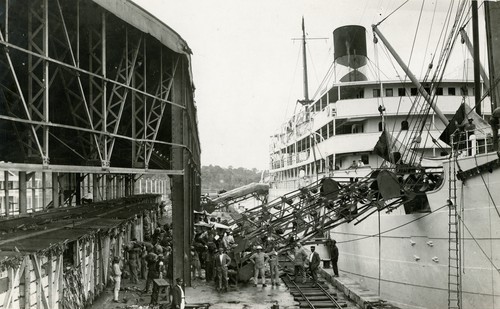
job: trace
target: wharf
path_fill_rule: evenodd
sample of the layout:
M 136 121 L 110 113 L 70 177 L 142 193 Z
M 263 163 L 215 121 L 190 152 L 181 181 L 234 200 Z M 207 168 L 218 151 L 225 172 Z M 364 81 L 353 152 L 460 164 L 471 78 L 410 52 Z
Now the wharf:
M 374 292 L 367 289 L 363 287 L 358 283 L 354 280 L 347 276 L 339 272 L 340 276 L 338 277 L 334 277 L 333 270 L 332 268 L 320 268 L 320 275 L 327 281 L 340 291 L 344 293 L 347 298 L 348 298 L 358 305 L 360 308 L 367 309 L 383 308 L 386 309 L 398 309 L 400 308 L 388 303 L 382 299 Z
M 207 282 L 204 280 L 193 280 L 192 286 L 185 289 L 186 303 L 186 308 L 234 309 L 269 309 L 274 305 L 278 305 L 280 309 L 298 309 L 298 303 L 294 301 L 287 288 L 283 283 L 279 287 L 269 285 L 264 288 L 259 283 L 259 287 L 254 287 L 252 282 L 246 283 L 239 283 L 237 287 L 231 283 L 228 292 L 222 293 L 217 292 L 212 282 Z M 151 294 L 144 294 L 140 291 L 145 288 L 145 280 L 141 279 L 138 284 L 132 284 L 128 279 L 122 279 L 122 288 L 119 295 L 120 303 L 113 303 L 113 295 L 112 286 L 109 286 L 93 303 L 92 308 L 112 309 L 127 308 L 148 308 L 151 298 Z M 203 303 L 210 307 L 202 307 Z
M 278 287 L 268 286 L 263 288 L 259 283 L 258 287 L 254 287 L 252 282 L 247 283 L 231 284 L 227 293 L 220 293 L 216 291 L 214 283 L 203 280 L 193 280 L 192 286 L 185 289 L 186 295 L 187 308 L 233 309 L 268 309 L 277 304 L 279 309 L 299 309 L 299 303 L 295 301 L 289 290 L 283 283 Z M 368 309 L 399 309 L 384 301 L 373 292 L 366 289 L 344 274 L 339 277 L 333 277 L 332 268 L 320 270 L 322 278 L 341 292 L 359 308 Z M 127 279 L 122 279 L 122 287 L 119 298 L 121 303 L 113 303 L 113 297 L 112 286 L 108 286 L 106 290 L 94 301 L 92 308 L 114 309 L 125 308 L 147 308 L 151 299 L 151 294 L 145 294 L 141 292 L 145 286 L 145 280 L 141 278 L 138 284 L 133 284 Z

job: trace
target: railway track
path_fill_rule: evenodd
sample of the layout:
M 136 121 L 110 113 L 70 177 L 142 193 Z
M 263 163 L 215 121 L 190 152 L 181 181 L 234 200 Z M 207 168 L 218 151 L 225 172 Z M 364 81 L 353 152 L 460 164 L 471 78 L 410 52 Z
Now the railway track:
M 284 283 L 289 289 L 295 300 L 299 302 L 299 308 L 328 308 L 332 309 L 343 308 L 358 308 L 352 305 L 342 297 L 341 297 L 335 292 L 331 292 L 328 286 L 324 283 L 319 281 L 318 283 L 313 284 L 313 282 L 308 279 L 305 283 L 299 282 L 295 282 L 288 273 L 282 279 Z

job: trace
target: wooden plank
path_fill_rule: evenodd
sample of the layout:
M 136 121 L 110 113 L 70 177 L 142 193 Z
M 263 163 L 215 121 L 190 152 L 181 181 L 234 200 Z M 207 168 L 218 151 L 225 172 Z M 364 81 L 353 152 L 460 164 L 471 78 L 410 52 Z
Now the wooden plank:
M 47 273 L 48 279 L 48 301 L 50 308 L 53 308 L 54 304 L 54 297 L 53 292 L 54 294 L 53 285 L 53 270 L 54 272 L 53 265 L 53 258 L 51 254 L 48 258 L 48 264 L 46 275 Z
M 42 304 L 44 309 L 50 309 L 49 305 L 47 301 L 46 293 L 42 283 L 42 275 L 40 262 L 38 256 L 34 255 L 30 256 L 34 267 L 35 273 L 37 280 L 37 291 L 39 288 L 39 292 L 37 298 L 37 307 L 42 307 Z
M 104 276 L 104 280 L 107 285 L 108 279 L 108 272 L 109 264 L 110 244 L 110 237 L 111 236 L 107 235 L 104 240 L 103 257 L 103 261 L 102 265 L 103 265 Z
M 81 259 L 80 264 L 81 262 L 82 277 L 84 293 L 85 298 L 89 297 L 88 296 L 88 284 L 87 271 L 86 256 L 86 252 L 87 242 L 82 241 L 80 246 L 81 250 Z
M 94 278 L 95 278 L 94 274 L 95 274 L 94 254 L 94 240 L 93 236 L 90 240 L 90 245 L 89 264 L 89 269 L 90 287 L 90 291 L 94 294 L 92 295 L 96 295 L 95 287 L 95 283 Z
M 31 278 L 30 267 L 31 263 L 29 258 L 27 257 L 26 256 L 25 261 L 26 261 L 24 275 L 25 284 L 24 289 L 24 293 L 25 297 L 24 301 L 25 301 L 24 305 L 26 309 L 29 309 L 31 306 L 31 300 L 30 302 L 31 294 Z
M 55 303 L 60 301 L 62 298 L 62 289 L 63 285 L 62 284 L 63 272 L 62 267 L 63 269 L 63 257 L 61 253 L 56 259 L 55 271 L 54 280 L 54 297 L 52 305 L 54 309 L 56 307 Z

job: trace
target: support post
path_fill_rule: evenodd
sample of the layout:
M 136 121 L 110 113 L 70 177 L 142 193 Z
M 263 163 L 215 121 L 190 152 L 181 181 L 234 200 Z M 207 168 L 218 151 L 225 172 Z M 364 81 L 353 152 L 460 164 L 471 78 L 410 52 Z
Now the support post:
M 19 205 L 19 213 L 22 214 L 26 214 L 27 212 L 27 176 L 25 171 L 20 171 L 18 175 L 19 179 L 19 189 L 18 187 L 19 193 L 19 201 L 18 199 Z
M 59 184 L 59 173 L 52 172 L 52 199 L 54 207 L 54 208 L 58 208 L 60 207 L 59 192 L 60 191 Z

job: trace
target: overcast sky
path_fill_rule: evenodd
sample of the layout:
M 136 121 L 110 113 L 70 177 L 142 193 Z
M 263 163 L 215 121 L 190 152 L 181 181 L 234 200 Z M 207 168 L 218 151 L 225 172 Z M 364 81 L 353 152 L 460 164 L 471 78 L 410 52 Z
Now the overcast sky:
M 293 112 L 297 99 L 303 98 L 302 69 L 300 54 L 300 42 L 291 39 L 301 37 L 301 19 L 304 15 L 307 35 L 312 38 L 327 38 L 308 41 L 309 92 L 312 97 L 333 60 L 332 32 L 337 27 L 352 24 L 363 25 L 367 30 L 368 56 L 373 63 L 378 62 L 373 49 L 371 24 L 381 20 L 402 4 L 403 0 L 310 0 L 306 1 L 283 0 L 134 0 L 140 5 L 172 28 L 185 39 L 193 52 L 192 61 L 202 154 L 202 165 L 214 165 L 264 169 L 269 169 L 269 138 Z M 379 27 L 406 61 L 409 56 L 422 4 L 422 0 L 412 0 L 392 15 Z M 449 1 L 434 1 L 426 0 L 420 21 L 419 36 L 412 61 L 412 68 L 417 75 L 428 65 L 423 57 L 429 58 L 435 47 L 432 42 L 427 45 L 427 37 L 438 37 Z M 396 79 L 396 72 L 387 62 L 387 58 L 378 47 L 379 61 L 387 77 Z M 467 56 L 463 46 L 458 46 L 458 53 Z

